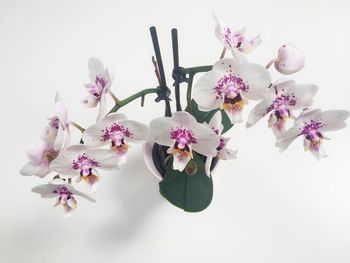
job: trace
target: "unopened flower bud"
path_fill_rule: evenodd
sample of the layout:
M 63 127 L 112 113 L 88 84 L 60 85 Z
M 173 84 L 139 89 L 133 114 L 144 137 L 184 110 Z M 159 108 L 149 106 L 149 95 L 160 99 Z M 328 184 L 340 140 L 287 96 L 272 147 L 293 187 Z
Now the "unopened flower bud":
M 305 61 L 305 56 L 303 52 L 298 48 L 295 46 L 291 44 L 284 44 L 278 51 L 278 58 L 276 62 L 275 63 L 275 67 L 280 73 L 285 74 L 291 74 L 295 73 L 299 71 L 304 67 Z

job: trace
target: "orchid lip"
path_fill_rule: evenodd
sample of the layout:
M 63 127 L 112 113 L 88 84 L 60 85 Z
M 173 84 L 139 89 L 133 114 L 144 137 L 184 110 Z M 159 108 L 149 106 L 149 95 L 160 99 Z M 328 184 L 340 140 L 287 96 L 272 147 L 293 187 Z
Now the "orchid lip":
M 96 77 L 95 82 L 102 90 L 106 88 L 108 81 L 106 78 L 104 78 L 102 74 L 98 74 Z
M 224 139 L 224 138 L 221 137 L 220 140 L 219 146 L 217 147 L 217 151 L 219 151 L 223 149 L 226 145 L 226 143 Z
M 69 199 L 73 198 L 73 193 L 65 186 L 58 186 L 54 189 L 53 193 L 57 194 L 59 199 L 59 202 L 64 205 L 66 204 Z
M 223 108 L 228 111 L 231 112 L 238 112 L 242 111 L 243 108 L 246 103 L 242 100 L 242 98 L 240 94 L 237 95 L 237 96 L 233 98 L 225 97 L 224 99 L 224 103 Z
M 99 167 L 100 165 L 98 162 L 93 159 L 91 159 L 84 153 L 80 155 L 74 160 L 73 159 L 72 167 L 73 169 L 78 170 L 81 176 L 87 176 L 92 174 L 92 169 L 96 168 L 94 167 Z
M 111 149 L 119 156 L 125 155 L 127 153 L 129 146 L 129 145 L 124 142 L 124 139 L 123 139 L 119 142 L 121 143 L 116 144 L 113 140 L 112 143 Z
M 184 128 L 180 126 L 181 127 L 177 127 L 171 130 L 170 134 L 170 138 L 174 140 L 175 147 L 178 149 L 185 149 L 186 147 L 187 146 L 197 143 L 197 141 L 195 137 L 193 132 L 191 130 Z
M 321 122 L 319 122 L 312 120 L 309 122 L 305 122 L 300 134 L 302 134 L 314 141 L 314 140 L 318 140 L 319 138 L 323 137 L 321 133 L 317 130 L 325 125 Z

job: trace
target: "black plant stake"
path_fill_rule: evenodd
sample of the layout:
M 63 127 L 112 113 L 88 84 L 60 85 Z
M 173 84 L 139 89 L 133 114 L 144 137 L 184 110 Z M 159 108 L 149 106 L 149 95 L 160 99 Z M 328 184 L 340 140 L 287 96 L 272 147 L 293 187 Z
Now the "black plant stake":
M 169 88 L 167 87 L 163 64 L 158 40 L 156 28 L 153 25 L 151 28 L 150 26 L 150 31 L 153 44 L 154 50 L 156 57 L 159 73 L 160 81 L 157 93 L 158 96 L 155 101 L 158 102 L 162 100 L 165 100 L 165 116 L 167 117 L 171 117 L 171 108 L 169 100 L 170 100 L 170 96 L 171 92 Z

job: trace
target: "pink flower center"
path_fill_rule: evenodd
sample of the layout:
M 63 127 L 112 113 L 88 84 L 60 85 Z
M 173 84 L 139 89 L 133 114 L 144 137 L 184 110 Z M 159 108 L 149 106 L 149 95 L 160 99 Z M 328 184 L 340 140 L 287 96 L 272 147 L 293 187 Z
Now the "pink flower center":
M 108 81 L 102 74 L 98 74 L 95 79 L 95 82 L 96 86 L 94 85 L 88 88 L 88 92 L 94 96 L 98 99 L 100 98 L 102 94 L 106 89 L 106 88 Z
M 75 160 L 73 160 L 72 168 L 79 171 L 80 175 L 83 176 L 87 176 L 92 174 L 92 169 L 100 166 L 98 162 L 93 159 L 89 158 L 84 152 L 83 154 L 78 156 Z
M 219 151 L 223 149 L 226 145 L 226 143 L 224 139 L 225 138 L 220 137 L 220 141 L 219 145 L 216 150 Z
M 269 112 L 275 109 L 277 118 L 286 118 L 290 116 L 289 107 L 287 106 L 295 106 L 297 102 L 296 96 L 294 94 L 288 95 L 290 94 L 284 94 L 277 97 L 273 100 L 271 104 L 266 110 L 268 112 Z
M 68 202 L 67 201 L 71 198 L 73 194 L 70 192 L 66 186 L 57 186 L 53 192 L 54 193 L 56 193 L 59 197 L 60 202 L 64 204 Z
M 318 129 L 324 126 L 321 122 L 317 122 L 313 120 L 309 121 L 311 122 L 304 122 L 304 125 L 301 132 L 305 137 L 306 139 L 312 142 L 319 142 L 322 138 L 323 140 L 323 136 L 322 134 Z
M 102 74 L 98 74 L 96 77 L 95 82 L 96 84 L 100 89 L 102 92 L 106 87 L 108 82 Z
M 185 128 L 179 127 L 175 127 L 170 133 L 170 138 L 174 140 L 175 142 L 175 148 L 179 149 L 183 149 L 187 146 L 197 143 L 197 141 L 192 131 Z
M 214 88 L 214 91 L 216 95 L 216 98 L 219 99 L 225 97 L 233 99 L 234 98 L 240 93 L 243 92 L 248 92 L 249 88 L 249 85 L 245 83 L 241 77 L 230 74 L 226 74 L 219 80 L 217 84 Z
M 60 122 L 58 117 L 54 116 L 56 117 L 51 118 L 49 123 L 49 127 L 57 129 L 59 128 L 59 122 Z
M 132 137 L 133 134 L 131 133 L 129 129 L 118 123 L 114 123 L 108 127 L 107 127 L 101 132 L 103 133 L 101 141 L 103 141 L 103 142 L 111 140 L 113 145 L 118 146 L 124 144 L 124 138 L 127 137 Z

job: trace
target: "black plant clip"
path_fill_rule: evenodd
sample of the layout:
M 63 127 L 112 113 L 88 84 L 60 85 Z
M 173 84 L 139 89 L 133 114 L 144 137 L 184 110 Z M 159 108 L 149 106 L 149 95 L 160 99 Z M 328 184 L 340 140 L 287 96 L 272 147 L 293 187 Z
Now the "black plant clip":
M 171 90 L 167 87 L 158 86 L 156 89 L 157 97 L 155 100 L 155 102 L 160 102 L 161 100 L 170 101 L 171 101 L 170 94 L 171 96 Z

